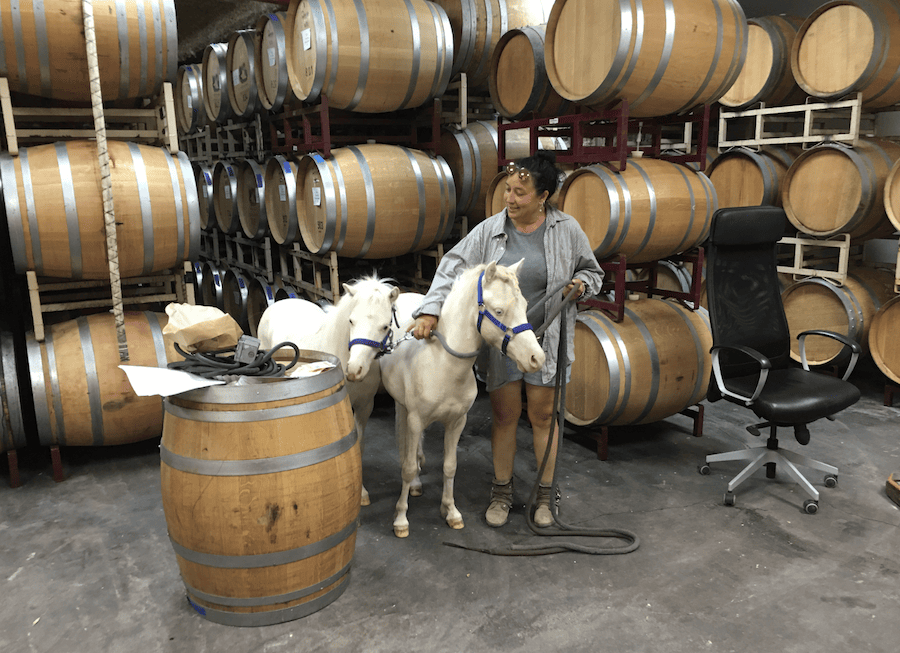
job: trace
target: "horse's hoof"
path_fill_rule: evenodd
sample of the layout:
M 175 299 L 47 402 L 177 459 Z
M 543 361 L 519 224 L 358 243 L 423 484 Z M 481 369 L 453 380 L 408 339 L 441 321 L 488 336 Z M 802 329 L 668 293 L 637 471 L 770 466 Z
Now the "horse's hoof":
M 371 505 L 371 501 L 369 495 L 365 494 L 361 496 L 361 501 L 360 505 L 363 506 L 367 506 Z
M 459 519 L 447 520 L 448 525 L 453 529 L 459 530 L 464 528 L 464 522 L 461 518 Z
M 396 537 L 400 538 L 404 538 L 408 537 L 409 533 L 409 526 L 394 526 L 394 533 Z
M 417 485 L 410 485 L 409 495 L 418 497 L 423 495 L 423 487 L 421 483 Z

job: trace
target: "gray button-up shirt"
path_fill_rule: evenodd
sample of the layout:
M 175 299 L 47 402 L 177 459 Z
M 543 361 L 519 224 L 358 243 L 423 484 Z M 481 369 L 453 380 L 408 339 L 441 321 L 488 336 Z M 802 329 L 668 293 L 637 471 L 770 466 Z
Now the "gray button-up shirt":
M 556 292 L 556 297 L 550 297 L 544 308 L 545 320 L 562 296 L 555 291 L 575 277 L 585 283 L 585 296 L 592 296 L 600 293 L 604 274 L 591 250 L 587 236 L 573 217 L 555 209 L 549 209 L 546 218 L 546 228 L 543 242 L 548 275 L 547 292 Z M 505 251 L 507 239 L 507 213 L 505 209 L 480 223 L 442 258 L 430 287 L 419 309 L 414 312 L 414 317 L 426 314 L 440 316 L 441 307 L 455 280 L 462 271 L 478 264 L 499 261 Z M 543 383 L 550 383 L 556 374 L 560 328 L 558 318 L 548 327 L 543 336 L 542 346 L 547 361 L 541 371 Z M 564 310 L 567 321 L 567 364 L 574 360 L 574 330 L 576 307 L 574 301 Z

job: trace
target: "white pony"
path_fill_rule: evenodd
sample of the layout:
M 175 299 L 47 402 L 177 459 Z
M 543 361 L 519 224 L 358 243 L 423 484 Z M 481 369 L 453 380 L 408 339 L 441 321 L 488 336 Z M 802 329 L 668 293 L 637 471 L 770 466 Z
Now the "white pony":
M 372 275 L 342 286 L 345 292 L 335 306 L 326 311 L 313 302 L 295 298 L 279 300 L 265 310 L 258 325 L 258 334 L 262 348 L 266 349 L 285 341 L 293 342 L 303 349 L 311 349 L 335 355 L 339 359 L 348 381 L 347 388 L 354 415 L 361 453 L 364 447 L 364 432 L 374 407 L 374 397 L 380 385 L 379 365 L 373 363 L 376 356 L 388 343 L 393 315 L 393 304 L 399 294 L 399 289 Z M 360 504 L 367 506 L 370 502 L 368 492 L 363 485 Z
M 477 395 L 477 386 L 472 367 L 477 353 L 484 342 L 501 349 L 525 372 L 537 372 L 544 364 L 545 356 L 532 330 L 527 327 L 526 302 L 520 291 L 517 277 L 522 261 L 508 268 L 493 263 L 480 265 L 465 271 L 457 278 L 443 305 L 440 319 L 435 330 L 446 342 L 448 348 L 467 357 L 462 358 L 450 353 L 435 334 L 431 339 L 406 341 L 380 360 L 382 382 L 396 403 L 396 426 L 399 445 L 403 484 L 393 524 L 396 537 L 407 537 L 409 532 L 407 513 L 411 486 L 418 476 L 421 441 L 425 428 L 432 423 L 441 422 L 444 426 L 443 490 L 441 504 L 441 515 L 453 529 L 463 528 L 464 522 L 454 502 L 453 486 L 457 463 L 457 445 L 469 411 Z M 401 322 L 401 331 L 409 325 Z

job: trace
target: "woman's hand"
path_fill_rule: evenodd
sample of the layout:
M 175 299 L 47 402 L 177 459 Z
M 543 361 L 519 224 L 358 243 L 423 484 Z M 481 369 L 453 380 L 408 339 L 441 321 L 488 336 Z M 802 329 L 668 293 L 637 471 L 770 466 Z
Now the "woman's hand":
M 564 288 L 563 295 L 564 297 L 569 294 L 573 287 L 577 287 L 577 293 L 574 298 L 576 300 L 582 297 L 585 291 L 585 286 L 582 280 L 577 278 L 573 278 L 571 282 Z
M 438 317 L 433 315 L 423 314 L 418 317 L 413 324 L 408 327 L 407 332 L 411 331 L 413 336 L 417 339 L 421 339 L 426 338 L 430 339 L 433 331 L 438 321 Z

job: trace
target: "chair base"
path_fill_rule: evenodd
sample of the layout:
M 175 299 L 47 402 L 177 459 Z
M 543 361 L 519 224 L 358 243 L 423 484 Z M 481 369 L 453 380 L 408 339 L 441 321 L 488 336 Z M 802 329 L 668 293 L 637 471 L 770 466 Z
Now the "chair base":
M 707 455 L 706 464 L 739 460 L 751 461 L 741 472 L 730 481 L 727 487 L 727 492 L 731 493 L 757 470 L 768 464 L 782 465 L 792 479 L 811 497 L 812 501 L 817 502 L 820 494 L 798 469 L 796 465 L 802 465 L 826 473 L 825 482 L 826 486 L 833 487 L 837 482 L 838 468 L 791 451 L 782 449 L 771 449 L 766 444 L 737 451 Z

